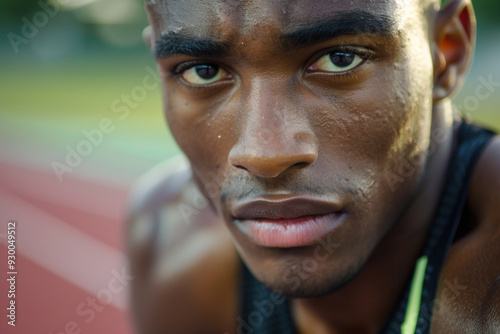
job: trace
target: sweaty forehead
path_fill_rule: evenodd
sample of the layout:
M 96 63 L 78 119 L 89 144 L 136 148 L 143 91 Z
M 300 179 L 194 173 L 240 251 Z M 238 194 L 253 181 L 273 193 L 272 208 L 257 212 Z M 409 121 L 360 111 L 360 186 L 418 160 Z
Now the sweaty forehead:
M 146 5 L 156 36 L 167 34 L 178 33 L 195 37 L 222 40 L 228 40 L 235 38 L 234 34 L 245 34 L 250 35 L 254 32 L 262 31 L 263 25 L 278 29 L 284 34 L 294 31 L 302 25 L 309 25 L 317 21 L 321 21 L 343 13 L 367 13 L 375 16 L 388 18 L 396 23 L 412 6 L 413 0 L 245 0 L 215 0 L 211 1 L 203 0 L 147 0 Z

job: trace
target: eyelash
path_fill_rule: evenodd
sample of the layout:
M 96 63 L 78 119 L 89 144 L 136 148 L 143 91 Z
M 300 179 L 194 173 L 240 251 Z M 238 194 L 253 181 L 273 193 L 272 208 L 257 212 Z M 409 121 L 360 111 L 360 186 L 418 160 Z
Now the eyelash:
M 219 66 L 217 65 L 212 63 L 200 61 L 188 61 L 175 66 L 172 72 L 175 75 L 182 75 L 184 71 L 188 70 L 193 67 L 197 65 L 208 65 Z
M 347 46 L 336 46 L 320 52 L 317 56 L 313 57 L 313 60 L 307 63 L 306 70 L 313 64 L 326 55 L 336 53 L 343 53 L 354 54 L 362 59 L 362 63 L 353 69 L 343 72 L 336 73 L 332 72 L 331 73 L 321 72 L 322 75 L 327 75 L 334 79 L 348 79 L 353 77 L 361 66 L 366 62 L 375 59 L 374 55 L 372 50 L 365 47 Z M 308 73 L 314 73 L 313 71 Z
M 186 71 L 198 65 L 205 65 L 216 66 L 220 68 L 223 67 L 212 61 L 194 60 L 196 61 L 188 61 L 177 65 L 171 70 L 171 74 L 177 79 L 178 83 L 189 89 L 194 93 L 200 93 L 205 90 L 209 89 L 213 86 L 220 84 L 219 82 L 203 85 L 194 85 L 187 82 L 181 79 L 182 74 Z
M 363 61 L 360 66 L 356 67 L 355 69 L 340 73 L 321 73 L 328 75 L 334 79 L 349 79 L 356 75 L 357 69 L 367 61 L 375 59 L 371 50 L 364 47 L 362 48 L 354 46 L 337 46 L 323 51 L 313 58 L 313 60 L 307 63 L 306 70 L 321 58 L 326 55 L 334 53 L 346 53 L 353 54 L 361 58 Z M 201 60 L 197 61 L 190 61 L 179 64 L 170 72 L 178 78 L 182 75 L 184 71 L 188 70 L 193 67 L 199 65 L 211 65 L 221 67 L 217 64 L 212 62 L 206 62 Z M 183 84 L 191 89 L 198 91 L 209 88 L 211 85 L 194 85 L 184 82 Z

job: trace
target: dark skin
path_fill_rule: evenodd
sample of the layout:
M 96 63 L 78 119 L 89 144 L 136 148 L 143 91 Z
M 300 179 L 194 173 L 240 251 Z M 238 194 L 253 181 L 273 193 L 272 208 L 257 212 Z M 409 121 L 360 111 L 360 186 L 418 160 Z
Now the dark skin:
M 475 37 L 475 22 L 472 6 L 467 0 L 455 0 L 441 10 L 434 1 L 315 1 L 313 6 L 307 1 L 158 1 L 146 4 L 151 24 L 147 37 L 156 54 L 163 79 L 166 118 L 175 139 L 188 158 L 190 168 L 158 173 L 139 186 L 132 200 L 128 230 L 132 271 L 137 275 L 133 283 L 134 312 L 140 333 L 236 333 L 240 260 L 244 261 L 255 276 L 270 288 L 292 296 L 292 313 L 299 333 L 377 333 L 387 319 L 412 272 L 431 225 L 454 142 L 453 114 L 450 99 L 463 82 L 472 56 Z M 443 301 L 439 311 L 433 313 L 432 333 L 488 333 L 500 329 L 500 267 L 500 205 L 500 158 L 500 139 L 495 139 L 488 145 L 474 173 L 467 203 L 473 228 L 452 246 L 442 271 L 437 297 Z M 293 199 L 321 199 L 341 220 L 337 227 L 320 236 L 335 251 L 318 254 L 319 239 L 298 248 L 287 244 L 271 248 L 254 241 L 240 226 L 237 207 L 244 201 L 282 202 Z M 201 204 L 187 222 L 179 213 L 179 205 Z M 406 177 L 397 177 L 403 160 L 419 161 Z M 450 297 L 446 282 L 457 282 L 467 287 L 461 294 Z M 292 207 L 275 205 L 266 215 L 281 215 Z M 210 204 L 204 206 L 193 189 L 198 188 Z M 314 269 L 304 265 L 315 258 Z

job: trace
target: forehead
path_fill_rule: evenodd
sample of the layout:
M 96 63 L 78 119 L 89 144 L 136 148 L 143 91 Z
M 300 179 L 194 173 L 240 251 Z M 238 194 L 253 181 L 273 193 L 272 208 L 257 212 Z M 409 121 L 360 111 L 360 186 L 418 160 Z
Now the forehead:
M 146 4 L 151 23 L 157 36 L 170 33 L 180 33 L 197 37 L 223 39 L 230 39 L 236 32 L 249 35 L 253 33 L 262 32 L 263 28 L 277 29 L 282 33 L 295 31 L 298 27 L 348 13 L 366 13 L 389 19 L 399 26 L 408 17 L 415 14 L 418 1 L 408 0 L 248 0 L 244 1 L 232 0 L 215 0 L 211 1 L 203 0 L 148 0 Z

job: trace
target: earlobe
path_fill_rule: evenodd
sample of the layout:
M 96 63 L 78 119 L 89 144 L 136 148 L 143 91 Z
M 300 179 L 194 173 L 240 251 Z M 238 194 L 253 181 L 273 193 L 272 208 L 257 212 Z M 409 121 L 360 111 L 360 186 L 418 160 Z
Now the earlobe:
M 476 23 L 473 8 L 470 0 L 454 0 L 437 14 L 435 28 L 434 74 L 434 101 L 438 101 L 450 97 L 459 90 L 467 74 L 472 59 L 475 42 L 475 31 Z
M 148 26 L 143 30 L 142 35 L 143 40 L 150 49 L 152 49 L 153 44 L 152 41 L 152 30 L 151 26 Z

